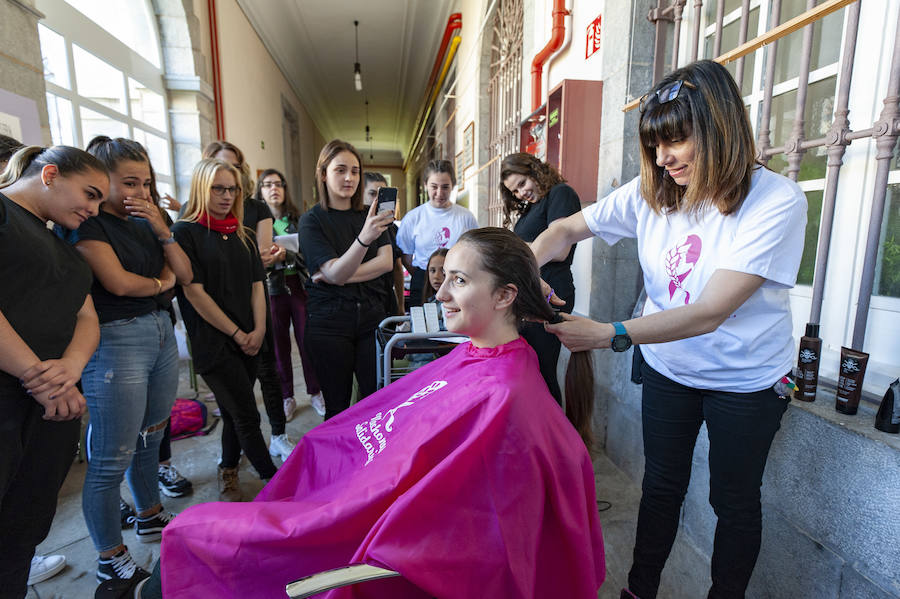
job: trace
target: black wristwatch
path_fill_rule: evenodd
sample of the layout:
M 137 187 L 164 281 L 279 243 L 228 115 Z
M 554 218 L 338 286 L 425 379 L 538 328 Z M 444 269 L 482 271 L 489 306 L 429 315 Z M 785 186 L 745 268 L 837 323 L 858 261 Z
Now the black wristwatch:
M 610 347 L 614 352 L 623 352 L 632 347 L 632 341 L 630 337 L 627 333 L 627 330 L 621 322 L 612 323 L 616 334 L 611 338 Z

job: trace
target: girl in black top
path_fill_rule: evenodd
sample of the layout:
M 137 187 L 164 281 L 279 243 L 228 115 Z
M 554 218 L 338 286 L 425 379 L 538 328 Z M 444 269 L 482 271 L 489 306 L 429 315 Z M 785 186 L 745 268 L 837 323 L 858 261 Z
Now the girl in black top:
M 553 166 L 543 162 L 528 153 L 514 153 L 505 157 L 501 164 L 501 182 L 499 186 L 503 200 L 504 226 L 510 226 L 514 215 L 518 217 L 513 229 L 517 236 L 530 243 L 554 221 L 563 218 L 580 211 L 580 201 L 576 193 Z M 561 403 L 561 394 L 557 374 L 557 366 L 560 350 L 560 342 L 556 336 L 546 332 L 541 324 L 529 323 L 523 327 L 522 336 L 537 353 L 541 372 L 553 397 Z M 559 298 L 565 301 L 565 305 L 558 306 L 559 310 L 570 314 L 574 306 L 575 290 L 571 269 L 575 249 L 573 245 L 566 248 L 566 253 L 555 258 L 541 268 L 541 276 L 551 287 Z
M 319 202 L 300 219 L 299 244 L 312 277 L 306 282 L 308 319 L 304 341 L 310 354 L 325 401 L 327 419 L 347 408 L 351 399 L 353 374 L 357 379 L 361 399 L 376 389 L 375 328 L 385 316 L 385 287 L 378 278 L 392 269 L 392 250 L 385 230 L 393 221 L 393 211 L 376 214 L 377 202 L 365 210 L 361 188 L 362 170 L 360 157 L 353 145 L 334 139 L 322 149 L 316 167 Z
M 0 532 L 0 590 L 9 597 L 25 597 L 31 559 L 36 546 L 47 536 L 56 508 L 57 494 L 71 464 L 80 430 L 80 418 L 87 404 L 76 385 L 99 340 L 98 320 L 89 291 L 92 279 L 90 269 L 73 248 L 47 230 L 48 220 L 73 229 L 97 213 L 110 185 L 104 165 L 82 150 L 60 146 L 45 148 L 30 146 L 17 151 L 0 177 L 0 301 Z
M 292 395 L 287 399 L 282 399 L 282 381 L 277 369 L 271 318 L 266 322 L 266 335 L 262 346 L 257 356 L 257 367 L 256 376 L 259 381 L 264 405 L 271 427 L 271 442 L 269 448 L 270 454 L 286 460 L 295 446 L 286 433 L 286 422 L 291 419 L 296 408 Z M 272 265 L 277 255 L 278 249 L 273 244 L 273 218 L 266 203 L 252 196 L 253 185 L 249 176 L 250 170 L 243 153 L 236 145 L 224 140 L 217 140 L 207 145 L 203 153 L 203 158 L 216 158 L 232 165 L 239 173 L 244 196 L 242 224 L 254 234 L 256 244 L 263 267 L 267 268 Z M 266 304 L 270 303 L 267 293 Z
M 190 261 L 173 237 L 162 212 L 151 197 L 152 175 L 147 151 L 134 140 L 96 136 L 86 150 L 104 163 L 110 174 L 110 192 L 98 216 L 83 223 L 69 238 L 94 271 L 92 292 L 100 322 L 100 345 L 83 371 L 83 386 L 91 416 L 89 440 L 89 462 L 83 490 L 83 510 L 89 533 L 99 554 L 97 580 L 142 578 L 150 575 L 136 565 L 122 540 L 120 519 L 120 484 L 125 473 L 136 504 L 136 536 L 142 542 L 158 540 L 172 515 L 164 511 L 159 497 L 158 474 L 159 449 L 176 395 L 178 383 L 178 353 L 169 308 L 172 295 L 166 295 L 177 283 L 188 284 L 192 277 Z
M 242 191 L 239 174 L 230 164 L 216 159 L 204 159 L 199 162 L 193 172 L 190 196 L 183 217 L 172 227 L 175 237 L 191 260 L 194 278 L 191 284 L 182 286 L 178 298 L 192 348 L 194 365 L 214 394 L 223 418 L 222 455 L 220 464 L 221 500 L 239 501 L 243 498 L 236 473 L 242 449 L 263 480 L 271 478 L 276 470 L 267 450 L 260 428 L 260 417 L 256 408 L 253 386 L 256 377 L 257 355 L 264 341 L 266 320 L 266 306 L 263 286 L 264 272 L 251 233 L 240 224 L 243 214 Z

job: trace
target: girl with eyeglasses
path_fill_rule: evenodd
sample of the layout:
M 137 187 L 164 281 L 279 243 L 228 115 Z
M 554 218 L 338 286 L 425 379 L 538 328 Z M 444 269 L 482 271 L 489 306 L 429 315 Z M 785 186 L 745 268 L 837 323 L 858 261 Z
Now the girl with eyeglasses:
M 306 304 L 308 296 L 304 286 L 309 274 L 302 254 L 279 248 L 272 263 L 267 270 L 267 286 L 270 299 L 270 310 L 273 329 L 274 348 L 282 395 L 286 404 L 294 404 L 294 384 L 291 351 L 290 330 L 293 326 L 294 337 L 299 350 L 306 389 L 311 404 L 320 416 L 324 416 L 324 405 L 319 384 L 307 350 L 303 341 L 307 314 Z M 294 234 L 298 232 L 300 213 L 292 198 L 284 176 L 276 169 L 267 169 L 260 175 L 254 199 L 265 202 L 274 217 L 273 232 L 275 236 Z
M 200 161 L 193 170 L 190 195 L 183 217 L 172 227 L 175 237 L 190 259 L 193 269 L 193 281 L 179 289 L 178 300 L 192 347 L 194 366 L 215 396 L 223 421 L 221 460 L 219 464 L 220 501 L 241 501 L 243 497 L 238 478 L 238 466 L 242 450 L 263 480 L 269 480 L 276 471 L 260 429 L 260 419 L 253 390 L 257 369 L 257 357 L 264 340 L 266 328 L 266 304 L 263 285 L 265 275 L 251 232 L 241 225 L 243 214 L 242 190 L 239 172 L 230 164 L 220 160 L 208 158 Z
M 224 140 L 218 140 L 208 144 L 203 153 L 203 158 L 216 158 L 232 165 L 239 173 L 243 194 L 243 226 L 252 232 L 264 268 L 270 267 L 279 255 L 283 256 L 279 249 L 273 245 L 273 217 L 266 204 L 252 195 L 254 187 L 249 175 L 250 169 L 241 150 L 233 144 Z M 269 447 L 271 455 L 287 459 L 294 446 L 294 442 L 286 435 L 286 424 L 293 416 L 296 406 L 292 397 L 282 400 L 282 382 L 279 377 L 272 333 L 272 323 L 267 309 L 266 335 L 258 356 L 257 378 L 259 382 L 265 410 L 271 426 L 271 441 Z M 266 292 L 266 305 L 270 303 Z
M 392 249 L 386 230 L 393 221 L 393 212 L 376 213 L 377 201 L 366 210 L 363 202 L 362 163 L 359 153 L 350 143 L 334 140 L 324 146 L 317 161 L 316 174 L 319 202 L 301 217 L 299 225 L 299 244 L 312 277 L 306 282 L 308 318 L 304 339 L 325 400 L 325 420 L 333 417 L 350 405 L 355 374 L 361 399 L 376 390 L 375 330 L 385 315 L 386 290 L 379 277 L 392 269 Z
M 624 322 L 604 323 L 567 315 L 563 323 L 545 326 L 573 351 L 608 347 L 618 352 L 640 343 L 643 385 L 642 414 L 645 469 L 632 567 L 623 597 L 653 598 L 678 528 L 680 510 L 690 479 L 693 449 L 701 424 L 706 423 L 709 438 L 710 502 L 718 518 L 713 548 L 710 597 L 743 597 L 759 552 L 762 523 L 760 488 L 768 452 L 788 402 L 794 348 L 788 292 L 795 282 L 803 249 L 807 207 L 805 196 L 795 183 L 758 165 L 750 124 L 739 89 L 726 69 L 711 61 L 699 61 L 670 73 L 644 98 L 639 124 L 641 175 L 581 212 L 554 224 L 532 244 L 539 263 L 544 264 L 571 244 L 596 234 L 610 245 L 624 238 L 635 238 L 648 299 L 641 316 Z
M 47 220 L 72 229 L 97 214 L 110 186 L 105 166 L 90 154 L 68 146 L 43 147 L 29 146 L 14 152 L 0 179 L 0 303 L 0 497 L 0 593 L 8 597 L 25 598 L 31 562 L 36 547 L 47 536 L 56 510 L 57 496 L 72 463 L 80 432 L 80 420 L 86 409 L 85 399 L 76 385 L 99 340 L 98 320 L 90 294 L 92 273 L 75 249 L 47 230 Z

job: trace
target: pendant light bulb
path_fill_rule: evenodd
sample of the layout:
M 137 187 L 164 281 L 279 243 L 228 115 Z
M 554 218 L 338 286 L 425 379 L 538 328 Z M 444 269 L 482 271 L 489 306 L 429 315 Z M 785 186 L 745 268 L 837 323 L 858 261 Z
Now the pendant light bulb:
M 359 20 L 354 20 L 355 32 L 355 56 L 356 60 L 354 64 L 354 84 L 356 92 L 362 91 L 361 67 L 359 62 L 358 43 L 358 30 Z

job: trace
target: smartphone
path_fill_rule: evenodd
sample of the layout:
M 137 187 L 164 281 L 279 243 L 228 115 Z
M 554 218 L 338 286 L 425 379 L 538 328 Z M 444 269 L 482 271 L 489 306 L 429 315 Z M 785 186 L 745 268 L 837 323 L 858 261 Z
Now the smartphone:
M 391 187 L 382 187 L 378 189 L 377 202 L 378 204 L 376 212 L 380 214 L 385 211 L 395 212 L 397 195 L 398 189 Z

